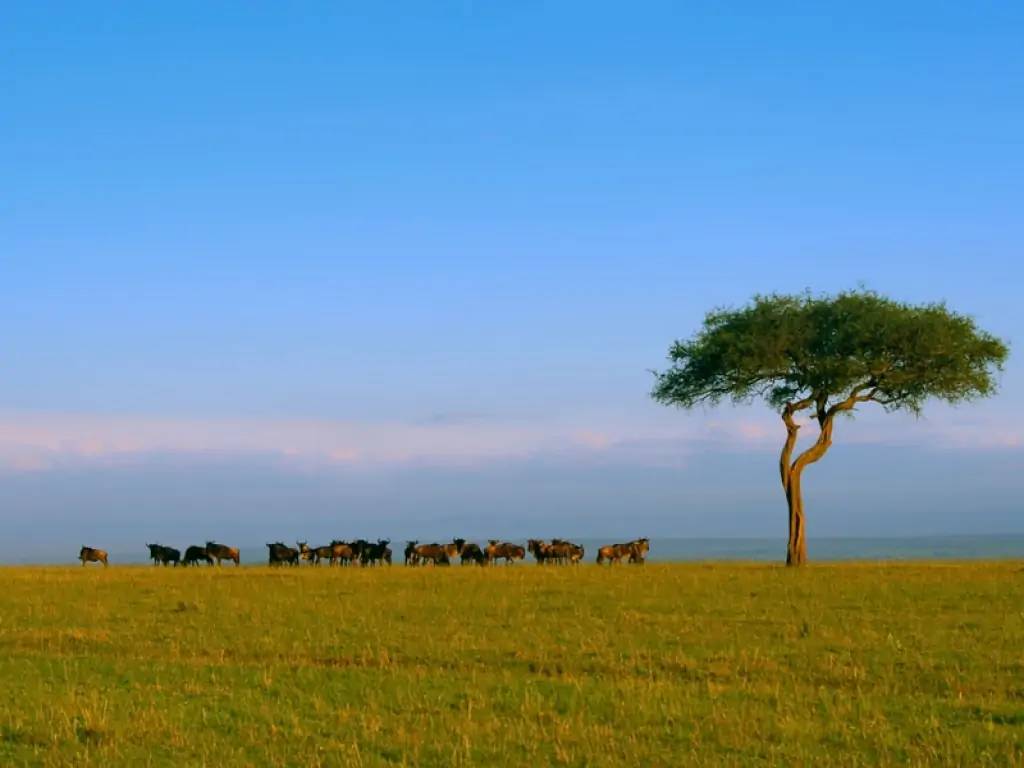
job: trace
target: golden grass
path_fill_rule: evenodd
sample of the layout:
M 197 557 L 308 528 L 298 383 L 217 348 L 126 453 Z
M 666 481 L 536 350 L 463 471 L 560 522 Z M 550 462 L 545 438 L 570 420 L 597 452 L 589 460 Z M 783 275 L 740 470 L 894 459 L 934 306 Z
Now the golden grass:
M 1018 563 L 816 565 L 800 571 L 761 565 L 649 565 L 644 567 L 367 569 L 0 568 L 0 656 L 4 685 L 0 721 L 0 765 L 730 765 L 919 764 L 1007 765 L 1024 763 L 1024 571 Z

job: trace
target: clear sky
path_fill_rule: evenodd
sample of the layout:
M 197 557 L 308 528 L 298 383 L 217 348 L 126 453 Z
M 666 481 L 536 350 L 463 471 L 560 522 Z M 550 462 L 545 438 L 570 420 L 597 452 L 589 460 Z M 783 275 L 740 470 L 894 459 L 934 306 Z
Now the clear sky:
M 783 431 L 763 405 L 683 414 L 649 402 L 650 379 L 673 339 L 692 333 L 709 307 L 740 304 L 756 292 L 843 289 L 861 284 L 909 301 L 944 299 L 1013 345 L 1000 396 L 981 406 L 929 409 L 922 421 L 868 412 L 837 427 L 835 449 L 807 474 L 810 536 L 1024 531 L 1024 377 L 1021 362 L 1024 219 L 1024 5 L 1007 3 L 732 4 L 560 2 L 20 4 L 5 5 L 0 18 L 0 522 L 5 542 L 113 543 L 210 537 L 239 540 L 356 535 L 780 535 L 786 519 L 774 462 Z

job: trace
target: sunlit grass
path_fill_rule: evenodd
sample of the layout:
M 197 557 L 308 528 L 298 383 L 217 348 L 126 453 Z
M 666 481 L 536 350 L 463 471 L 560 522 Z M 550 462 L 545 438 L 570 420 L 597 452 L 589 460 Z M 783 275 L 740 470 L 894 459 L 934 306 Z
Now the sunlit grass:
M 432 765 L 933 764 L 1008 765 L 1024 761 L 1024 572 L 1018 563 L 815 566 L 796 572 L 772 566 L 650 565 L 644 567 L 367 569 L 0 568 L 0 667 L 4 683 L 0 724 L 0 763 L 35 765 Z

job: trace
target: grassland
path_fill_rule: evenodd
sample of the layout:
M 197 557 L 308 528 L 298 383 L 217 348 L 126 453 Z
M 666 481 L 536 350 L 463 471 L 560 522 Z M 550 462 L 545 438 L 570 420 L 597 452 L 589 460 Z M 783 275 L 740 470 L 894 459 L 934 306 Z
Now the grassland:
M 772 566 L 658 565 L 617 569 L 581 568 L 296 569 L 0 568 L 0 765 L 689 765 L 1024 764 L 1024 570 L 1019 563 L 813 566 L 796 572 Z

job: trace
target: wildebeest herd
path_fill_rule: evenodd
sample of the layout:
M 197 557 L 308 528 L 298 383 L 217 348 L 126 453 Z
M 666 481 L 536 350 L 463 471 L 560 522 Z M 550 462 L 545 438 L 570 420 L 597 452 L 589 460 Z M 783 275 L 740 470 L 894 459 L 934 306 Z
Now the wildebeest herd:
M 566 565 L 581 563 L 585 555 L 584 547 L 563 539 L 542 540 L 529 539 L 525 548 L 517 544 L 490 539 L 485 546 L 456 537 L 451 542 L 422 544 L 417 541 L 408 541 L 404 550 L 405 566 L 449 565 L 458 558 L 462 564 L 493 565 L 501 561 L 508 565 L 525 559 L 526 553 L 530 553 L 538 564 Z M 392 565 L 392 551 L 386 538 L 374 542 L 358 539 L 351 541 L 333 540 L 328 545 L 311 547 L 305 541 L 297 541 L 295 548 L 280 542 L 266 544 L 269 566 L 298 566 L 303 563 L 316 567 L 326 561 L 330 566 L 363 566 Z M 201 563 L 220 565 L 225 559 L 239 566 L 241 559 L 239 549 L 209 541 L 204 545 L 188 546 L 183 557 L 179 549 L 159 544 L 145 544 L 154 565 L 197 566 Z M 644 563 L 649 551 L 649 539 L 643 538 L 598 548 L 597 564 Z M 108 554 L 105 550 L 82 546 L 79 557 L 83 566 L 88 562 L 97 562 L 108 567 Z

